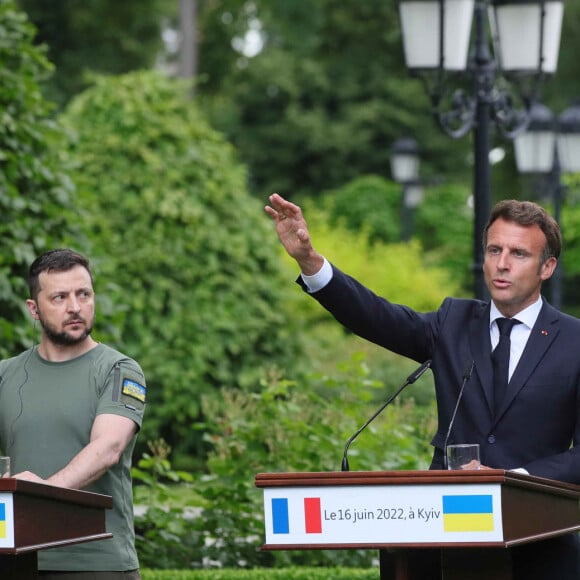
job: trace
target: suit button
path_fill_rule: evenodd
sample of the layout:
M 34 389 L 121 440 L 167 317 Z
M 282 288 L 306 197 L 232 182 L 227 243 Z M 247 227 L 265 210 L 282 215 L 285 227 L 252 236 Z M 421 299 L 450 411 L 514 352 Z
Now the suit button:
M 496 442 L 496 439 L 494 435 L 490 435 L 487 440 L 488 440 L 488 443 L 493 444 Z

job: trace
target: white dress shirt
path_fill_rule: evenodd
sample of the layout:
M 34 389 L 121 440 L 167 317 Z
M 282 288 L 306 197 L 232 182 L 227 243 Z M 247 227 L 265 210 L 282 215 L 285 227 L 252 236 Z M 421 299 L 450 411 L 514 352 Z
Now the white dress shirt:
M 529 337 L 532 329 L 539 315 L 542 305 L 542 299 L 540 295 L 537 301 L 520 312 L 514 317 L 522 324 L 516 324 L 512 329 L 510 337 L 510 354 L 508 380 L 510 379 L 520 359 Z M 496 320 L 503 317 L 492 300 L 491 304 L 489 325 L 492 350 L 496 347 L 499 341 L 499 330 Z

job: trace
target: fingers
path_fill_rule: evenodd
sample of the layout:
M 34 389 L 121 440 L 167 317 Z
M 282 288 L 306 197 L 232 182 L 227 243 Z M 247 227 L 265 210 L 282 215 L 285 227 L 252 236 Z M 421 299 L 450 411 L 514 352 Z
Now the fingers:
M 292 218 L 296 219 L 301 217 L 301 212 L 300 207 L 288 201 L 278 194 L 274 193 L 269 198 L 271 206 L 266 206 L 266 212 L 278 221 L 283 221 L 288 218 Z

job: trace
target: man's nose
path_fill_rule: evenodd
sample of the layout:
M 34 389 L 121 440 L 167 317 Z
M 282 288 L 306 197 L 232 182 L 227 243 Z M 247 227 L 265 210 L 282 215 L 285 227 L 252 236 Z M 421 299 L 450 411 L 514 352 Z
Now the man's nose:
M 497 265 L 498 269 L 503 270 L 509 269 L 509 253 L 507 252 L 501 252 L 498 257 Z
M 76 296 L 72 295 L 74 296 L 69 297 L 67 303 L 68 310 L 71 312 L 79 312 L 80 310 L 80 303 Z

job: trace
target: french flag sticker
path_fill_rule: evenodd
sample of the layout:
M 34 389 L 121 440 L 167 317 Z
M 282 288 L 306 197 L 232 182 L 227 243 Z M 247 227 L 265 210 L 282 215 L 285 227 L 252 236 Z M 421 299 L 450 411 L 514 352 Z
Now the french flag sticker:
M 288 498 L 272 498 L 272 508 L 273 530 L 273 534 L 289 534 L 289 521 Z
M 314 533 L 318 534 L 322 533 L 321 504 L 320 498 L 304 498 L 305 528 L 306 533 Z
M 273 534 L 290 534 L 290 518 L 288 498 L 271 498 Z M 321 502 L 319 497 L 315 498 L 304 498 L 304 519 L 305 533 L 310 534 L 322 534 Z

